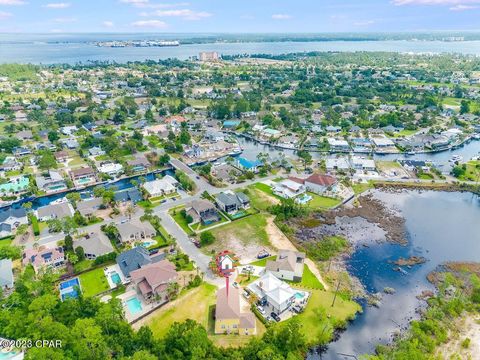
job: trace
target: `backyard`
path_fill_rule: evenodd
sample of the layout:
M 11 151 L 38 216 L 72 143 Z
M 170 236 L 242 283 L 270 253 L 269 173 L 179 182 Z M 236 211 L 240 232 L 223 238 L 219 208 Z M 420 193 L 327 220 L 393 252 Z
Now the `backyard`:
M 102 267 L 89 271 L 79 275 L 82 292 L 85 297 L 91 297 L 96 295 L 109 289 L 109 286 Z
M 341 203 L 341 200 L 333 198 L 321 196 L 313 193 L 308 193 L 312 198 L 312 200 L 307 203 L 307 206 L 312 209 L 326 209 L 334 207 Z

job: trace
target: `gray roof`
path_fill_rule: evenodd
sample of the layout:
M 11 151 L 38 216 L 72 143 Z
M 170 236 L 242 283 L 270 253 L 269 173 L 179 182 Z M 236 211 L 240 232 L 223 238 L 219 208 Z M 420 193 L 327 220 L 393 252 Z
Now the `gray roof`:
M 83 201 L 77 203 L 77 209 L 82 215 L 86 215 L 91 213 L 102 205 L 103 202 L 102 198 L 95 198 Z
M 64 218 L 66 217 L 73 216 L 72 209 L 70 204 L 66 202 L 57 204 L 51 205 L 49 205 L 38 208 L 37 213 L 38 211 L 38 217 L 40 218 L 52 216 L 58 219 Z
M 132 234 L 136 234 L 144 232 L 148 234 L 155 234 L 156 232 L 152 225 L 147 221 L 143 222 L 133 219 L 128 222 L 121 224 L 117 224 L 118 233 L 122 239 L 129 239 Z
M 4 222 L 6 220 L 10 217 L 19 218 L 27 217 L 25 209 L 21 208 L 9 208 L 8 210 L 0 212 L 0 223 Z
M 74 241 L 73 248 L 82 247 L 86 254 L 92 254 L 96 256 L 104 255 L 110 253 L 114 251 L 114 249 L 110 241 L 107 236 L 100 232 L 96 233 L 91 233 L 82 238 L 78 240 Z
M 130 272 L 139 269 L 143 266 L 152 263 L 148 252 L 145 248 L 141 247 L 137 247 L 119 254 L 116 260 L 121 270 L 126 277 L 130 277 Z
M 9 288 L 13 288 L 14 281 L 12 269 L 12 261 L 9 259 L 2 259 L 4 260 L 0 260 L 0 288 L 4 288 L 6 286 Z

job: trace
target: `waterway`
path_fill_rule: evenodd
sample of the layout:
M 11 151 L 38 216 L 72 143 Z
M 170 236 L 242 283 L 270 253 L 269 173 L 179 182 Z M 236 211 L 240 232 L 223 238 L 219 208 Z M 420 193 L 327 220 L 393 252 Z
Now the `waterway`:
M 480 198 L 469 193 L 458 193 L 406 191 L 399 193 L 390 193 L 375 191 L 374 195 L 386 203 L 388 208 L 399 210 L 405 219 L 409 243 L 406 247 L 389 243 L 371 244 L 367 247 L 360 246 L 347 262 L 348 271 L 359 279 L 369 293 L 382 292 L 385 287 L 393 287 L 397 292 L 392 295 L 383 295 L 382 305 L 378 308 L 363 305 L 365 311 L 357 317 L 340 336 L 337 341 L 329 345 L 327 352 L 321 355 L 311 354 L 310 359 L 352 359 L 351 355 L 357 356 L 374 351 L 376 344 L 389 342 L 394 334 L 407 327 L 410 320 L 418 317 L 416 309 L 423 304 L 416 298 L 424 289 L 434 290 L 426 279 L 426 275 L 444 261 L 480 261 Z M 387 261 L 402 257 L 406 258 L 413 255 L 422 256 L 428 259 L 426 263 L 409 268 L 405 267 L 406 275 L 393 269 L 397 266 Z
M 480 41 L 447 42 L 437 41 L 336 41 L 300 42 L 251 42 L 188 44 L 175 47 L 130 47 L 120 48 L 98 47 L 93 43 L 97 41 L 126 40 L 161 39 L 169 40 L 173 39 L 181 41 L 186 35 L 176 34 L 9 34 L 0 34 L 0 63 L 68 64 L 85 63 L 92 61 L 114 61 L 118 63 L 125 63 L 131 61 L 155 60 L 171 58 L 186 59 L 197 55 L 202 51 L 215 51 L 224 55 L 248 54 L 263 53 L 276 55 L 288 53 L 318 51 L 336 51 L 343 52 L 366 51 L 372 52 L 383 51 L 410 53 L 456 53 L 476 55 L 480 55 Z

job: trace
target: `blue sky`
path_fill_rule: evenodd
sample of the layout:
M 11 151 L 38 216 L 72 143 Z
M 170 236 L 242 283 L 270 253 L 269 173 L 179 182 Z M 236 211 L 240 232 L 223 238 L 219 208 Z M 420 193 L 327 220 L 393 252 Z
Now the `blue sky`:
M 53 32 L 196 32 L 204 33 L 221 32 L 376 32 L 451 30 L 480 30 L 480 0 L 194 0 L 188 1 L 129 0 L 0 0 L 0 32 L 48 33 Z

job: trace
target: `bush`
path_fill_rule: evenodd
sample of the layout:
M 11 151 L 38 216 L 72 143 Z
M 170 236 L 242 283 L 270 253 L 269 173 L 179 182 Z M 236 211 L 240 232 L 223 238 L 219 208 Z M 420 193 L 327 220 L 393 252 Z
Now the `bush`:
M 465 349 L 469 348 L 471 340 L 470 338 L 465 338 L 462 342 L 461 344 L 462 348 L 466 348 Z
M 213 244 L 215 241 L 216 240 L 214 235 L 210 232 L 208 231 L 204 231 L 206 232 L 202 232 L 200 236 L 200 242 L 201 246 L 207 246 Z
M 39 227 L 38 220 L 35 216 L 32 215 L 30 219 L 31 222 L 34 235 L 36 236 L 40 235 L 40 231 Z
M 116 259 L 117 255 L 117 253 L 113 252 L 110 253 L 105 255 L 99 256 L 94 260 L 94 265 L 98 265 L 114 261 Z
M 348 241 L 340 236 L 332 236 L 328 237 L 324 237 L 321 241 L 312 244 L 307 245 L 307 254 L 315 260 L 320 261 L 325 261 L 335 256 L 346 249 L 348 245 Z

